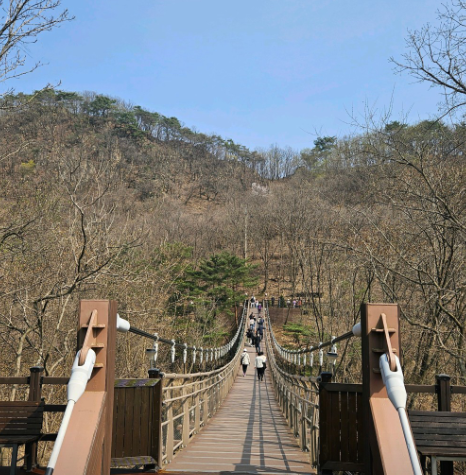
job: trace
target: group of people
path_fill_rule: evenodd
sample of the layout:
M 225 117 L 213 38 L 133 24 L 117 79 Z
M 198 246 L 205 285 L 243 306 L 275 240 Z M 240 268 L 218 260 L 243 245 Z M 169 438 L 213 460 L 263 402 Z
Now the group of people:
M 267 361 L 266 357 L 262 351 L 258 351 L 255 360 L 255 366 L 257 374 L 257 378 L 259 381 L 263 381 L 266 367 L 266 361 Z M 243 374 L 243 378 L 245 376 L 249 365 L 251 364 L 250 357 L 247 349 L 245 348 L 241 357 L 241 361 Z
M 262 307 L 262 305 L 260 301 L 256 300 L 256 299 L 253 294 L 250 300 L 250 304 L 251 308 L 256 308 L 258 309 L 258 313 L 261 313 Z
M 251 313 L 249 317 L 249 327 L 246 334 L 247 339 L 249 344 L 255 346 L 257 352 L 261 351 L 261 342 L 263 338 L 264 334 L 264 330 L 265 322 L 264 318 L 261 316 L 257 319 L 257 329 L 256 326 L 256 320 L 255 316 Z
M 254 346 L 256 351 L 255 366 L 257 373 L 257 377 L 259 381 L 263 380 L 266 367 L 266 357 L 262 351 L 261 344 L 264 334 L 265 320 L 260 314 L 261 309 L 257 305 L 259 316 L 257 320 L 252 312 L 249 316 L 249 326 L 246 335 L 250 346 Z M 244 377 L 251 362 L 247 349 L 245 347 L 241 360 L 243 371 L 243 375 Z M 254 296 L 251 299 L 251 304 L 255 303 Z

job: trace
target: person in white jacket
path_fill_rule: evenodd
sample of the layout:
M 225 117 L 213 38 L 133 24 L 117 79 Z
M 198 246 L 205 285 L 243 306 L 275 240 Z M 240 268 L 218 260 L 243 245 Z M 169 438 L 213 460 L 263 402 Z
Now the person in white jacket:
M 255 359 L 255 365 L 257 372 L 257 376 L 259 381 L 262 381 L 264 377 L 264 373 L 266 368 L 266 357 L 262 351 L 259 351 Z
M 245 348 L 241 357 L 241 361 L 243 373 L 243 377 L 244 377 L 250 364 L 250 358 L 247 349 Z

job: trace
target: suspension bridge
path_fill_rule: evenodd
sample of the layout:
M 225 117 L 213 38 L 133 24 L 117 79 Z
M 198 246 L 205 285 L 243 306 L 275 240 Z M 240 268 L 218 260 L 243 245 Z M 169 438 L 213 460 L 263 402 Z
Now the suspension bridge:
M 0 446 L 11 449 L 7 466 L 0 468 L 0 474 L 39 473 L 49 475 L 94 475 L 147 473 L 190 474 L 308 474 L 353 473 L 401 475 L 438 474 L 453 475 L 456 462 L 466 460 L 466 413 L 451 412 L 451 394 L 466 394 L 466 386 L 451 386 L 448 375 L 439 375 L 434 385 L 406 385 L 400 364 L 401 346 L 398 305 L 393 304 L 362 304 L 361 321 L 346 333 L 303 349 L 293 350 L 281 346 L 274 333 L 265 301 L 263 314 L 266 318 L 263 346 L 268 361 L 264 381 L 259 381 L 254 368 L 255 350 L 245 340 L 248 315 L 258 312 L 246 300 L 235 334 L 229 342 L 219 348 L 198 348 L 134 328 L 118 316 L 116 301 L 81 301 L 78 328 L 78 352 L 69 378 L 45 376 L 41 367 L 32 367 L 29 376 L 14 378 L 0 377 L 0 384 L 21 386 L 28 389 L 25 401 L 0 401 Z M 115 352 L 117 332 L 130 332 L 151 340 L 149 377 L 145 379 L 115 379 Z M 350 338 L 359 338 L 361 342 L 362 384 L 345 384 L 332 381 L 332 371 L 313 376 L 309 368 L 331 366 L 337 357 L 337 343 Z M 179 358 L 184 366 L 216 368 L 196 373 L 164 373 L 157 368 L 159 345 L 167 345 L 172 363 Z M 406 411 L 407 393 L 437 394 L 438 411 Z M 67 385 L 67 404 L 56 404 L 44 400 L 46 385 Z M 38 464 L 38 449 L 46 442 L 54 442 L 46 467 Z M 63 414 L 58 432 L 48 432 L 47 417 Z M 251 363 L 244 377 L 240 368 L 244 348 L 250 354 Z

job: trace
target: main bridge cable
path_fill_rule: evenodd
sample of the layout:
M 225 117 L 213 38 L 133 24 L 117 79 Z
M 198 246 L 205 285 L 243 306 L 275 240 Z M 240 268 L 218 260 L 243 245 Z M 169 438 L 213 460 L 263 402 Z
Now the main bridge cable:
M 276 339 L 272 327 L 270 319 L 270 315 L 267 307 L 266 314 L 268 319 L 269 327 L 271 330 L 271 334 L 274 345 L 281 357 L 290 362 L 292 362 L 291 358 L 294 358 L 294 364 L 301 364 L 296 361 L 297 358 L 301 359 L 301 355 L 311 354 L 310 365 L 313 366 L 313 352 L 319 351 L 320 365 L 322 365 L 323 354 L 322 349 L 331 346 L 332 348 L 328 355 L 332 354 L 336 359 L 336 343 L 340 342 L 355 336 L 361 337 L 361 323 L 359 322 L 354 325 L 351 331 L 349 331 L 337 337 L 332 337 L 328 342 L 321 342 L 316 346 L 312 346 L 308 348 L 304 348 L 299 350 L 289 350 L 280 345 Z
M 189 346 L 185 343 L 180 343 L 164 338 L 158 336 L 132 326 L 128 321 L 123 319 L 117 314 L 117 330 L 121 332 L 128 332 L 153 340 L 155 345 L 160 342 L 172 346 L 172 351 L 177 347 L 183 349 L 183 359 L 186 359 L 188 349 L 192 352 L 193 363 L 196 358 L 196 352 L 199 352 L 201 357 L 201 363 L 203 360 L 203 354 L 206 353 L 206 361 L 209 361 L 209 354 L 210 356 L 210 360 L 221 358 L 233 348 L 241 334 L 244 333 L 244 326 L 248 303 L 246 300 L 244 303 L 242 315 L 236 332 L 233 338 L 226 344 L 218 348 L 197 348 L 194 346 Z M 157 356 L 157 350 L 155 349 L 147 350 L 152 352 L 155 357 Z

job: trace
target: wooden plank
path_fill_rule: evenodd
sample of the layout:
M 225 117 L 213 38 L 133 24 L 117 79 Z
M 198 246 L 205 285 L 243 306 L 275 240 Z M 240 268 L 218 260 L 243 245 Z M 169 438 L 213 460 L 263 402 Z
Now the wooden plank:
M 440 449 L 443 455 L 447 456 L 451 456 L 464 457 L 465 455 L 464 451 L 455 447 L 446 447 L 428 446 L 424 446 L 420 445 L 422 446 L 417 446 L 417 450 L 424 455 L 428 456 L 433 455 L 439 455 L 438 450 Z
M 141 444 L 147 444 L 147 439 L 142 441 L 140 436 L 141 432 L 141 425 L 145 423 L 143 419 L 143 415 L 141 405 L 141 392 L 142 388 L 133 388 L 128 390 L 134 394 L 133 413 L 132 427 L 131 450 L 131 456 L 147 455 L 142 451 Z M 147 415 L 146 420 L 147 422 Z
M 112 458 L 121 458 L 125 456 L 124 447 L 125 420 L 126 410 L 126 390 L 115 388 L 114 395 L 114 414 L 112 452 Z
M 14 411 L 23 409 L 25 410 L 29 408 L 36 408 L 43 407 L 44 403 L 43 402 L 33 401 L 0 401 L 0 409 L 4 409 L 6 410 L 14 408 L 15 408 Z
M 344 470 L 358 472 L 363 472 L 365 468 L 364 464 L 360 463 L 348 462 L 327 462 L 322 464 L 320 468 L 324 470 L 337 471 L 342 471 Z
M 419 446 L 430 447 L 438 447 L 440 451 L 441 447 L 450 447 L 450 448 L 454 447 L 462 453 L 466 454 L 466 450 L 464 438 L 456 441 L 452 440 L 442 440 L 438 439 L 432 440 L 419 440 Z M 441 452 L 437 454 L 441 457 Z
M 7 437 L 3 437 L 3 433 L 1 436 L 0 434 L 0 444 L 8 444 L 10 443 L 23 444 L 34 441 L 38 440 L 39 436 L 34 436 L 14 435 L 10 435 Z
M 432 435 L 450 435 L 451 437 L 466 436 L 466 429 L 462 427 L 462 428 L 444 426 L 442 427 L 432 427 L 412 427 L 413 433 L 417 437 L 423 437 L 421 436 L 427 437 L 429 434 L 432 439 Z
M 42 423 L 33 424 L 33 423 L 18 424 L 14 422 L 10 424 L 8 423 L 0 424 L 0 430 L 2 435 L 15 434 L 15 435 L 21 433 L 27 434 L 32 432 L 33 433 L 38 434 L 42 428 Z
M 321 384 L 319 392 L 319 421 L 320 453 L 319 460 L 323 463 L 330 460 L 330 449 L 329 444 L 330 438 L 329 434 L 330 430 L 330 413 L 329 394 Z
M 349 425 L 348 392 L 340 392 L 340 428 L 341 432 L 340 437 L 340 461 L 350 461 L 349 450 Z
M 420 393 L 435 394 L 436 392 L 436 386 L 434 385 L 424 385 L 406 384 L 405 387 L 407 392 L 410 393 Z
M 65 405 L 67 404 L 45 404 L 44 408 L 44 412 L 65 412 L 67 406 Z
M 43 441 L 55 441 L 56 439 L 58 434 L 56 433 L 46 433 L 48 434 L 43 434 L 40 436 L 40 440 Z
M 358 462 L 358 436 L 357 413 L 356 398 L 357 394 L 353 392 L 349 392 L 347 395 L 347 405 L 348 409 L 347 420 L 347 429 L 348 451 L 348 458 L 344 461 L 351 462 Z M 343 433 L 342 438 L 343 440 Z M 342 459 L 343 461 L 343 454 Z
M 44 376 L 42 379 L 43 384 L 58 385 L 67 385 L 69 381 L 70 377 L 58 377 L 48 376 Z
M 356 394 L 357 418 L 357 427 L 358 443 L 357 458 L 358 462 L 365 463 L 365 455 L 366 433 L 366 426 L 364 422 L 363 394 Z
M 140 401 L 141 409 L 140 436 L 139 447 L 139 456 L 148 456 L 152 454 L 150 449 L 151 443 L 151 434 L 150 429 L 152 425 L 152 417 L 151 410 L 154 409 L 150 405 L 150 395 L 152 391 L 152 387 L 146 387 L 142 388 L 138 388 L 141 397 Z
M 334 393 L 329 393 L 330 399 L 330 428 L 331 432 L 330 449 L 330 460 L 336 461 L 340 461 L 340 436 L 341 428 L 340 399 L 340 392 Z
M 0 377 L 0 384 L 6 384 L 10 385 L 17 384 L 23 384 L 28 385 L 29 383 L 29 378 L 27 377 Z
M 125 393 L 125 399 L 124 430 L 123 439 L 124 457 L 131 456 L 132 454 L 132 442 L 133 432 L 134 410 L 134 391 L 129 389 L 122 389 Z
M 362 393 L 362 384 L 354 383 L 321 383 L 320 385 L 328 392 L 349 392 Z
M 451 393 L 458 394 L 466 394 L 466 386 L 451 386 Z

